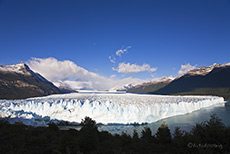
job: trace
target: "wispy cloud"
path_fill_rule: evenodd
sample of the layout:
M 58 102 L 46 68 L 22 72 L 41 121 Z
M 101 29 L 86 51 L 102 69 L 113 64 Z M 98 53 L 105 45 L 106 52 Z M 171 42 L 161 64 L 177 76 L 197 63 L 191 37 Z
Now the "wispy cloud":
M 157 68 L 151 68 L 149 64 L 145 64 L 141 65 L 126 63 L 122 62 L 121 64 L 120 62 L 118 68 L 111 68 L 114 70 L 120 73 L 125 73 L 129 74 L 141 72 L 147 71 L 149 72 L 153 72 L 157 70 Z
M 109 57 L 110 62 L 115 64 L 116 62 L 116 56 L 119 57 L 121 57 L 122 54 L 127 53 L 129 48 L 131 48 L 131 46 L 126 47 L 126 49 L 123 45 L 123 47 L 115 52 L 115 57 L 114 55 L 110 56 Z
M 61 83 L 74 89 L 89 89 L 106 90 L 120 88 L 127 84 L 131 84 L 135 85 L 145 82 L 147 81 L 135 78 L 130 77 L 121 79 L 116 79 L 116 78 L 115 74 L 108 78 L 93 72 L 91 72 L 79 66 L 73 62 L 68 60 L 60 61 L 52 57 L 48 58 L 33 58 L 27 62 L 27 63 L 32 70 L 39 73 L 52 82 L 57 85 Z
M 131 48 L 131 46 L 129 46 L 125 48 L 124 49 L 124 45 L 122 48 L 116 51 L 116 55 L 120 57 L 121 57 L 122 54 L 126 53 L 129 48 Z
M 109 56 L 110 62 L 115 63 L 116 63 L 115 60 L 117 59 L 113 56 Z
M 197 65 L 195 65 L 193 66 L 188 63 L 189 64 L 183 65 L 181 65 L 181 68 L 178 72 L 178 74 L 182 75 L 182 74 L 186 73 L 191 70 L 196 68 Z

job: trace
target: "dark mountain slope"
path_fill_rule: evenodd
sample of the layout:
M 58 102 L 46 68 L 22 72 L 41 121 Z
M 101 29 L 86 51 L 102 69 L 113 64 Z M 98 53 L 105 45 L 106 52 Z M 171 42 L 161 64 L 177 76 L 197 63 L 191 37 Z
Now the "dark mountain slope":
M 230 97 L 230 66 L 228 65 L 218 65 L 214 67 L 213 67 L 211 71 L 202 74 L 200 73 L 195 73 L 191 71 L 180 77 L 176 79 L 166 86 L 154 92 L 151 93 L 155 94 L 186 94 L 207 95 L 216 95 L 221 96 L 226 98 L 224 99 L 229 99 Z
M 60 89 L 55 86 L 50 82 L 45 79 L 45 78 L 38 74 L 33 72 L 26 64 L 22 63 L 14 65 L 12 65 L 4 66 L 6 65 L 1 65 L 0 68 L 0 99 L 25 99 L 23 98 L 42 96 L 53 94 L 57 94 L 61 93 Z
M 166 86 L 173 80 L 172 78 L 164 77 L 160 79 L 159 80 L 146 83 L 141 84 L 133 87 L 126 92 L 130 93 L 148 93 L 156 91 Z

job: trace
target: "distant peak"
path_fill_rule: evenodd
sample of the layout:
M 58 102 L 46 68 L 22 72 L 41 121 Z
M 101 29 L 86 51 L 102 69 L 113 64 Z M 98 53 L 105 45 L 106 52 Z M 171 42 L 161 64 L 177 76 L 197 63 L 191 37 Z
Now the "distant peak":
M 219 64 L 216 63 L 212 64 L 213 65 L 206 67 L 202 67 L 196 68 L 192 70 L 190 70 L 190 71 L 178 77 L 179 78 L 182 76 L 187 75 L 185 74 L 194 75 L 203 75 L 203 76 L 208 74 L 209 73 L 215 68 L 219 68 L 223 67 L 230 66 L 230 63 L 223 64 Z
M 230 63 L 223 64 L 219 64 L 215 63 L 209 67 L 221 67 L 230 66 Z
M 216 63 L 215 63 L 212 65 L 210 66 L 215 66 L 213 67 L 218 66 L 220 65 Z
M 150 82 L 153 83 L 165 82 L 169 82 L 175 79 L 173 78 L 175 77 L 170 76 L 166 77 L 167 76 L 163 76 L 162 78 L 155 79 L 152 81 Z
M 31 71 L 32 72 L 30 68 L 23 62 L 18 63 L 20 64 L 8 65 L 1 65 L 0 67 L 0 71 L 12 73 L 18 73 L 27 75 L 31 75 Z

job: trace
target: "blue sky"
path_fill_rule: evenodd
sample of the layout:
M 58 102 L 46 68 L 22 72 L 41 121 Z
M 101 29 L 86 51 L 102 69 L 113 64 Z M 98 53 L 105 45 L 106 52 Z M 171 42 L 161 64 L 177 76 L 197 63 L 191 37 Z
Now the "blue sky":
M 230 0 L 70 0 L 66 1 L 62 0 L 0 0 L 0 50 L 1 54 L 0 59 L 0 64 L 15 64 L 21 61 L 28 62 L 32 57 L 45 59 L 46 58 L 53 57 L 59 61 L 68 60 L 85 69 L 90 72 L 96 73 L 107 78 L 113 75 L 120 79 L 130 77 L 150 80 L 153 78 L 165 76 L 177 76 L 182 65 L 190 64 L 197 67 L 211 65 L 215 62 L 220 64 L 230 62 Z M 141 66 L 145 64 L 150 66 L 149 70 L 131 73 L 118 72 L 120 63 Z M 116 51 L 125 49 L 130 46 L 120 57 L 116 55 Z M 114 56 L 116 60 L 115 64 L 110 61 L 109 56 Z M 151 68 L 157 68 L 156 71 L 150 71 Z

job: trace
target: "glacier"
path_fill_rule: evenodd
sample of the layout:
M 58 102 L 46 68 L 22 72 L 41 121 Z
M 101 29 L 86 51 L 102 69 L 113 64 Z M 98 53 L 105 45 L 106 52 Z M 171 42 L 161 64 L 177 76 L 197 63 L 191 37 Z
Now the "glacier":
M 29 98 L 22 100 L 0 100 L 0 117 L 8 119 L 12 122 L 19 120 L 28 125 L 47 125 L 47 123 L 53 120 L 60 120 L 80 123 L 82 119 L 86 116 L 90 117 L 98 123 L 108 124 L 113 123 L 123 124 L 142 123 L 151 123 L 168 117 L 190 113 L 197 110 L 217 104 L 226 103 L 222 97 L 212 96 L 177 96 L 155 95 L 134 94 L 98 93 L 72 93 L 70 94 L 66 94 L 52 95 L 44 97 Z

